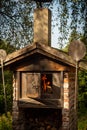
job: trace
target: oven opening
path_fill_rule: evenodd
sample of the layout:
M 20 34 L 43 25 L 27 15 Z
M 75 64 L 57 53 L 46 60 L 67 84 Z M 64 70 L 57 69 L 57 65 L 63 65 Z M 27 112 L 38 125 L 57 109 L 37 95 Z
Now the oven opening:
M 52 100 L 56 99 L 60 99 L 61 93 L 61 82 L 60 73 L 22 73 L 22 87 L 21 92 L 22 98 L 29 98 L 27 97 L 31 98 L 42 99 L 40 100 L 47 99 L 47 100 L 54 99 Z
M 42 97 L 47 98 L 47 96 L 50 97 L 48 96 L 53 94 L 52 83 L 52 74 L 48 74 L 44 73 L 45 74 L 41 74 L 41 89 Z

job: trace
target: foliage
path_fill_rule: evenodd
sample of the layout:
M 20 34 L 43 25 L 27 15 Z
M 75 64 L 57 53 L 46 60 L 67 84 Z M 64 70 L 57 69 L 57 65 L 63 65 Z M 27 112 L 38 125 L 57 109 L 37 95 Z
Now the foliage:
M 1 117 L 0 115 L 0 130 L 12 130 L 12 117 L 10 113 L 8 112 L 6 117 L 4 113 Z M 83 110 L 82 108 L 79 112 L 78 126 L 78 130 L 86 130 L 87 128 L 87 112 L 85 107 Z
M 28 0 L 0 0 L 0 47 L 4 49 L 8 52 L 6 53 L 10 53 L 21 47 L 25 46 L 27 44 L 32 42 L 33 38 L 33 11 L 36 7 L 36 5 L 34 1 Z M 53 0 L 51 4 L 49 4 L 47 3 L 42 6 L 50 8 L 52 11 L 53 16 L 52 19 L 52 28 L 53 33 L 57 33 L 58 37 L 58 44 L 60 44 L 61 49 L 63 45 L 65 45 L 67 38 L 68 40 L 68 44 L 65 49 L 67 52 L 69 44 L 73 39 L 76 39 L 81 38 L 82 42 L 83 40 L 87 48 L 87 4 L 86 0 Z M 87 107 L 87 72 L 83 71 L 79 71 L 79 75 L 78 79 L 79 83 L 79 102 L 80 118 L 83 114 L 83 116 L 79 122 L 80 122 L 79 127 L 81 127 L 80 130 L 85 130 L 81 122 L 85 117 L 84 115 L 85 107 Z M 7 96 L 8 110 L 11 110 L 12 102 L 12 73 L 6 70 L 5 75 L 6 94 Z M 3 96 L 3 92 L 2 81 L 0 78 L 0 114 L 4 112 L 3 108 L 4 108 Z M 6 120 L 2 122 L 6 122 L 3 124 L 9 125 L 5 123 L 8 123 L 7 119 L 3 115 L 3 118 L 0 117 L 0 122 L 3 120 L 1 119 Z M 5 129 L 7 130 L 11 130 L 1 125 L 2 123 L 0 123 L 0 127 L 1 130 Z M 54 28 L 58 28 L 58 32 L 54 31 Z M 85 58 L 87 61 L 87 54 Z M 0 72 L 0 76 L 1 78 L 1 70 Z M 83 124 L 85 125 L 84 122 L 83 120 Z M 6 40 L 1 40 L 4 39 Z M 87 125 L 87 120 L 86 123 Z
M 11 44 L 11 43 L 5 40 L 0 39 L 0 49 L 2 49 L 6 50 L 7 55 L 8 54 L 16 50 L 16 48 L 12 45 Z
M 30 1 L 32 0 L 0 0 L 0 18 L 1 16 L 0 25 L 0 33 L 1 31 L 0 37 L 1 39 L 5 39 L 10 42 L 11 42 L 12 45 L 15 45 L 16 49 L 18 47 L 23 47 L 27 44 L 31 43 L 33 39 L 33 12 L 36 7 L 36 4 L 34 0 Z M 73 31 L 75 31 L 79 34 L 84 34 L 84 35 L 87 39 L 87 7 L 87 2 L 84 0 L 53 0 L 50 4 L 50 2 L 43 4 L 43 7 L 47 7 L 51 9 L 52 13 L 52 32 L 56 34 L 57 32 L 58 40 L 57 42 L 61 48 L 63 46 L 67 43 L 67 41 Z M 55 31 L 55 28 L 57 28 L 57 31 Z
M 78 116 L 78 130 L 87 130 L 87 109 L 84 105 L 83 103 L 83 106 L 79 109 Z
M 78 96 L 79 100 L 79 108 L 83 107 L 84 104 L 86 108 L 87 106 L 87 71 L 79 71 L 78 81 L 79 91 L 79 98 Z
M 78 75 L 78 88 L 79 86 L 78 90 L 79 94 L 78 92 L 78 130 L 87 130 L 87 71 L 83 70 L 79 70 Z M 84 37 L 83 35 L 80 39 L 84 42 L 87 47 L 87 43 L 85 38 Z M 64 52 L 68 52 L 69 42 L 67 45 L 63 50 Z M 71 41 L 75 40 L 72 38 L 75 36 L 71 36 L 70 41 Z M 84 59 L 87 60 L 87 53 Z M 76 35 L 77 37 L 77 34 Z
M 23 46 L 23 43 L 27 44 L 25 43 L 27 42 L 28 44 L 31 40 L 32 42 L 32 37 L 33 33 L 32 28 L 32 14 L 31 12 L 33 4 L 32 4 L 31 0 L 22 0 L 24 1 L 18 0 L 0 0 L 0 18 L 1 16 L 0 25 L 1 35 L 1 39 L 5 39 L 10 42 L 11 42 L 12 45 L 15 45 L 15 49 L 16 48 Z
M 6 94 L 7 106 L 7 110 L 10 111 L 12 110 L 12 73 L 10 71 L 6 71 L 4 72 L 5 78 L 5 82 Z M 2 108 L 5 108 L 4 103 L 4 97 L 3 90 L 2 79 L 0 78 L 0 113 L 4 113 L 6 111 Z M 1 70 L 0 72 L 0 77 L 3 77 L 1 75 Z
M 5 82 L 6 94 L 7 106 L 7 110 L 10 111 L 12 110 L 12 72 L 10 71 L 5 70 L 4 73 Z M 0 112 L 1 114 L 5 112 L 6 111 L 2 108 L 5 108 L 4 104 L 5 106 L 4 101 L 4 94 L 2 82 L 2 78 L 1 67 L 0 69 L 0 78 L 1 76 L 0 81 Z M 9 45 L 11 44 L 5 41 L 1 40 L 0 41 L 0 48 L 6 50 L 7 53 L 11 53 L 12 51 L 17 50 L 13 47 L 15 46 Z
M 78 88 L 79 93 L 78 96 L 79 104 L 79 108 L 80 110 L 83 106 L 87 107 L 87 71 L 85 70 L 79 70 L 78 75 L 78 82 L 79 90 Z M 66 46 L 66 47 L 62 49 L 63 51 L 68 52 L 68 50 L 70 42 L 71 42 L 75 39 L 73 38 L 79 37 L 82 42 L 84 42 L 84 43 L 86 46 L 87 49 L 87 40 L 85 36 L 84 35 L 82 36 L 78 34 L 77 33 L 74 29 L 73 32 L 72 31 L 71 35 L 69 39 L 69 42 Z M 81 60 L 86 61 L 87 61 L 87 52 L 86 55 L 84 58 L 84 59 Z
M 86 48 L 87 51 L 87 36 L 86 35 L 82 35 L 84 36 L 81 36 L 81 40 L 84 44 L 85 42 Z M 87 52 L 86 55 L 84 59 L 87 60 Z
M 8 112 L 6 117 L 4 114 L 1 116 L 0 117 L 0 130 L 12 130 L 12 117 L 10 113 Z

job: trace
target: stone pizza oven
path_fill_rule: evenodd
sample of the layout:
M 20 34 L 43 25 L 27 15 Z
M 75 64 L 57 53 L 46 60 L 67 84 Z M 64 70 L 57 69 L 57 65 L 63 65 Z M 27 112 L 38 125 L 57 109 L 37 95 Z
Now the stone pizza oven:
M 14 72 L 13 79 L 13 130 L 57 130 L 61 128 L 63 130 L 75 130 L 76 122 L 75 112 L 74 108 L 75 84 L 75 70 L 74 63 L 68 55 L 62 52 L 47 45 L 46 45 L 39 43 L 34 43 L 30 45 L 9 55 L 8 56 L 5 62 L 6 67 Z
M 5 65 L 7 69 L 9 69 L 13 71 L 13 110 L 12 114 L 13 118 L 13 130 L 76 130 L 77 125 L 76 122 L 76 111 L 74 107 L 75 97 L 75 63 L 68 54 L 65 53 L 57 49 L 55 49 L 50 46 L 51 40 L 50 41 L 51 34 L 50 29 L 51 31 L 51 14 L 50 10 L 46 9 L 36 9 L 34 13 L 34 41 L 32 44 L 25 47 L 24 48 L 12 53 L 8 55 L 5 61 Z M 37 20 L 39 16 L 40 20 Z

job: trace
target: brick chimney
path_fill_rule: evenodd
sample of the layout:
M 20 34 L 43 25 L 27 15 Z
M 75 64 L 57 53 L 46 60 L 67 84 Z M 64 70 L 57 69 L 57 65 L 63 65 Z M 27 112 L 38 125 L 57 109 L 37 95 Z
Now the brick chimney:
M 51 11 L 49 9 L 45 8 L 37 8 L 36 10 L 35 8 L 34 15 L 34 42 L 37 42 L 51 46 Z

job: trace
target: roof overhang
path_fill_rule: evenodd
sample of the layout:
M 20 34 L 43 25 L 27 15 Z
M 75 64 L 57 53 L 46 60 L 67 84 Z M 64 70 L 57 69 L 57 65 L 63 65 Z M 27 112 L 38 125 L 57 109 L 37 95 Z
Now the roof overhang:
M 14 52 L 8 55 L 7 56 L 5 62 L 4 60 L 4 64 L 5 68 L 7 66 L 11 66 L 11 64 L 13 64 L 19 61 L 25 59 L 23 58 L 29 57 L 34 54 L 38 53 L 44 55 L 60 62 L 67 65 L 75 67 L 76 66 L 76 62 L 66 53 L 57 49 L 51 47 L 44 44 L 38 43 L 33 43 L 25 47 L 24 48 Z M 87 71 L 87 64 L 84 62 L 79 62 L 79 67 L 83 69 L 86 69 Z

